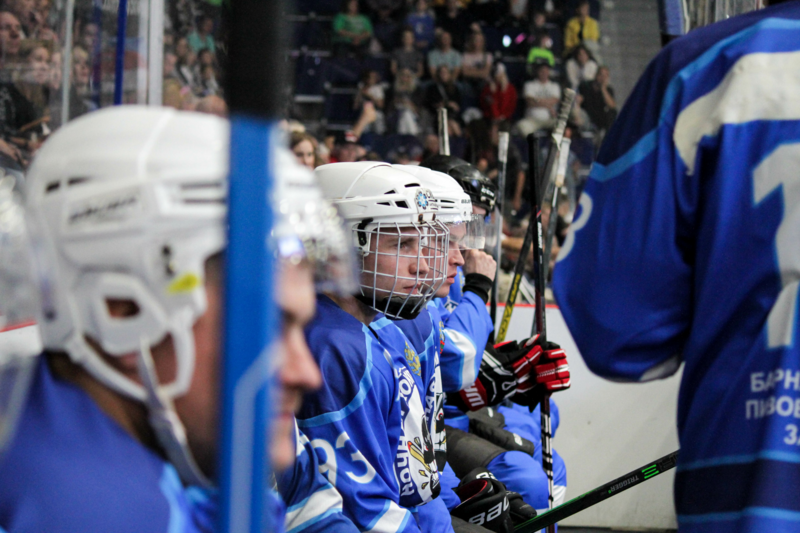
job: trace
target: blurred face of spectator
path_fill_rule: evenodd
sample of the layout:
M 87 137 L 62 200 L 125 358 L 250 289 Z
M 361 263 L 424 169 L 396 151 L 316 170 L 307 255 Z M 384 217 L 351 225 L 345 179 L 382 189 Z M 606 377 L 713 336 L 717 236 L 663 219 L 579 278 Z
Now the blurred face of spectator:
M 203 81 L 209 81 L 215 78 L 215 71 L 212 65 L 207 65 L 202 68 L 201 75 Z
M 378 84 L 380 80 L 377 71 L 371 71 L 368 73 L 367 80 L 367 84 L 368 86 L 372 86 Z
M 473 43 L 473 50 L 476 52 L 485 52 L 485 39 L 482 33 L 474 33 L 472 37 Z
M 36 11 L 41 15 L 42 19 L 46 18 L 49 14 L 51 6 L 51 0 L 38 0 L 34 3 L 36 3 Z
M 424 13 L 428 8 L 428 2 L 425 0 L 418 0 L 416 3 L 416 8 L 419 13 Z
M 90 72 L 88 52 L 80 48 L 75 48 L 73 51 L 73 81 L 75 85 L 81 87 L 89 84 Z
M 299 163 L 312 169 L 315 169 L 315 154 L 313 145 L 308 139 L 304 139 L 295 145 L 292 150 Z
M 598 71 L 596 75 L 596 82 L 602 85 L 608 82 L 610 78 L 610 74 L 608 68 L 602 66 Z
M 541 28 L 545 26 L 546 22 L 546 18 L 544 14 L 540 12 L 538 12 L 534 14 L 534 16 L 533 20 L 535 28 Z
M 93 23 L 89 23 L 84 26 L 81 38 L 81 41 L 85 48 L 89 51 L 94 49 L 98 40 L 99 30 L 98 26 Z
M 537 72 L 537 78 L 540 82 L 544 83 L 549 81 L 550 70 L 549 66 L 545 65 L 541 65 Z
M 450 49 L 452 45 L 452 37 L 450 33 L 448 32 L 443 32 L 441 35 L 441 48 L 446 51 Z
M 204 17 L 201 23 L 200 27 L 203 34 L 211 34 L 214 26 L 214 22 L 212 18 L 208 17 Z
M 441 83 L 446 84 L 450 82 L 452 78 L 451 77 L 450 69 L 445 66 L 441 66 L 437 71 L 437 75 Z
M 339 155 L 338 160 L 341 162 L 354 162 L 358 160 L 358 154 L 357 145 L 354 143 L 347 143 L 339 147 Z
M 49 84 L 50 88 L 55 90 L 61 87 L 61 83 L 63 78 L 63 70 L 62 57 L 60 52 L 54 52 L 51 57 L 50 63 Z
M 169 52 L 165 54 L 163 62 L 163 72 L 164 76 L 169 76 L 174 73 L 177 61 L 177 58 L 175 54 Z
M 43 47 L 37 47 L 32 50 L 27 59 L 26 65 L 28 82 L 44 85 L 48 82 L 50 75 L 50 58 L 48 50 Z
M 350 0 L 347 4 L 347 13 L 350 15 L 354 15 L 358 14 L 358 1 L 356 0 Z
M 585 65 L 589 60 L 589 55 L 587 51 L 583 48 L 579 48 L 576 52 L 576 61 L 581 65 Z
M 413 47 L 415 41 L 415 37 L 413 32 L 409 30 L 405 30 L 402 35 L 402 43 L 404 48 L 408 49 Z
M 460 7 L 459 1 L 457 0 L 446 0 L 446 6 L 449 11 L 457 11 Z
M 494 76 L 494 81 L 503 88 L 507 87 L 508 82 L 508 78 L 505 70 L 501 69 L 497 69 Z
M 12 13 L 3 10 L 0 14 L 0 59 L 6 56 L 14 57 L 18 54 L 21 38 L 21 26 L 19 21 Z
M 214 57 L 211 51 L 207 49 L 199 51 L 198 58 L 199 62 L 201 66 L 212 66 L 214 61 Z
M 579 18 L 584 19 L 588 17 L 590 12 L 589 5 L 588 3 L 582 3 L 578 5 L 577 9 L 577 13 Z
M 424 142 L 424 146 L 425 150 L 431 153 L 438 154 L 439 150 L 439 140 L 437 135 L 432 134 L 428 134 L 425 138 Z
M 9 4 L 16 15 L 21 22 L 27 24 L 36 21 L 34 16 L 36 7 L 36 0 L 14 0 Z
M 188 41 L 185 37 L 181 37 L 176 43 L 175 48 L 176 54 L 178 58 L 182 59 L 186 58 L 186 57 L 189 52 L 189 48 Z

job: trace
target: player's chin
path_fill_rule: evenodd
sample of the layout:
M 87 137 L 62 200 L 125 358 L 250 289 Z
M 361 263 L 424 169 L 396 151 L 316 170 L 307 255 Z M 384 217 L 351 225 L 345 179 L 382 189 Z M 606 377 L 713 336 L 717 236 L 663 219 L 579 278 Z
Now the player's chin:
M 293 433 L 294 431 L 294 417 L 286 414 L 281 413 L 276 416 L 273 422 L 272 429 L 272 441 L 270 449 L 273 468 L 277 471 L 283 471 L 292 464 L 296 455 L 296 451 Z

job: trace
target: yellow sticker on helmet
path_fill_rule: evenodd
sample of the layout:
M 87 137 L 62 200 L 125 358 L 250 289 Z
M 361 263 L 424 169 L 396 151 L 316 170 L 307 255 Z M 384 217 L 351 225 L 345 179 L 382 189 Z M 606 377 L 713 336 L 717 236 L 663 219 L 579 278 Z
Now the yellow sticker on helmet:
M 188 293 L 198 288 L 201 284 L 201 280 L 199 276 L 193 273 L 186 273 L 175 280 L 168 286 L 167 291 L 170 294 Z

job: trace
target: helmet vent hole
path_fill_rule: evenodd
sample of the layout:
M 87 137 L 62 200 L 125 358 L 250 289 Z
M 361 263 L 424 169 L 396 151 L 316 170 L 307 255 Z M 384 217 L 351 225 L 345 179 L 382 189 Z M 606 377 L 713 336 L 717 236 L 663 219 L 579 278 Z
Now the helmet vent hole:
M 56 181 L 48 183 L 45 189 L 45 193 L 48 194 L 59 190 L 61 185 L 60 181 Z
M 399 201 L 395 202 L 397 207 L 402 208 L 408 209 L 408 205 L 407 202 L 403 201 Z
M 86 177 L 72 177 L 74 178 L 69 178 L 68 183 L 68 187 L 81 184 L 85 182 L 90 181 L 90 178 Z
M 409 183 L 405 185 L 405 188 L 410 188 L 418 187 L 422 186 L 418 183 Z
M 391 206 L 392 205 L 388 202 L 378 202 L 377 205 Z
M 108 298 L 105 300 L 109 315 L 114 318 L 123 319 L 135 317 L 140 313 L 140 308 L 136 302 L 130 299 Z

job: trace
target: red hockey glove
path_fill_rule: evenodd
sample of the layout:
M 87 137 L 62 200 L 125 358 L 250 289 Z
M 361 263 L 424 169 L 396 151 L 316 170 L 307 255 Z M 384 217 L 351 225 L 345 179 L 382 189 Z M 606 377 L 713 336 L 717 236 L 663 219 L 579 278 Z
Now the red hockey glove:
M 543 347 L 538 335 L 527 340 L 524 346 L 533 348 L 528 352 L 532 368 L 528 375 L 518 380 L 517 393 L 510 399 L 517 404 L 528 406 L 534 406 L 538 404 L 545 394 L 551 394 L 570 387 L 570 374 L 566 354 L 559 345 L 548 341 Z

